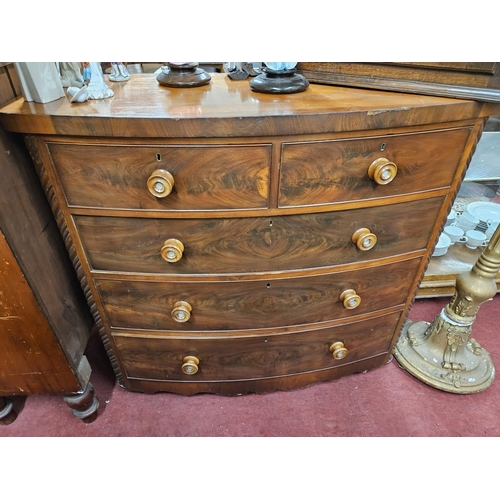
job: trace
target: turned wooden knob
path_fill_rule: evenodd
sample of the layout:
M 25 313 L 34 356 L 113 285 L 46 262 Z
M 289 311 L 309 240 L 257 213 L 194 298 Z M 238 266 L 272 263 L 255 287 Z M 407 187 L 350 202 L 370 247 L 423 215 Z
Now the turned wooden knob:
M 331 345 L 330 350 L 331 351 L 334 359 L 342 359 L 348 354 L 348 350 L 344 346 L 343 342 L 335 342 L 335 343 Z
M 162 169 L 158 169 L 153 172 L 148 179 L 147 183 L 147 187 L 150 193 L 154 196 L 158 198 L 163 198 L 169 195 L 172 191 L 174 184 L 174 179 L 172 175 L 167 171 Z
M 161 251 L 161 256 L 165 261 L 173 263 L 178 261 L 182 258 L 184 250 L 184 245 L 179 240 L 175 239 L 167 239 L 163 244 Z
M 193 356 L 186 356 L 183 360 L 183 364 L 181 368 L 184 374 L 189 375 L 193 375 L 197 373 L 198 371 L 199 359 Z
M 365 251 L 369 250 L 374 247 L 377 242 L 377 238 L 375 234 L 371 233 L 369 229 L 365 228 L 359 228 L 352 236 L 352 240 L 357 246 L 360 250 Z
M 396 177 L 397 171 L 397 165 L 385 158 L 378 158 L 369 166 L 368 170 L 368 174 L 371 179 L 375 182 L 380 185 L 385 185 L 389 183 Z
M 191 305 L 187 302 L 183 301 L 179 301 L 175 303 L 171 313 L 172 318 L 177 322 L 181 323 L 186 322 L 190 319 L 192 309 Z
M 354 289 L 347 289 L 341 293 L 340 297 L 339 297 L 343 304 L 346 309 L 354 309 L 358 307 L 361 303 L 361 299 Z

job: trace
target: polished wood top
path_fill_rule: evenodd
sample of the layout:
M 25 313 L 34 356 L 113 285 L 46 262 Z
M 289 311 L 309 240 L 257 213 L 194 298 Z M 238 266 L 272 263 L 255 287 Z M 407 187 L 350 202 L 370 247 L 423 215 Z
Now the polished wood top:
M 107 82 L 116 94 L 111 98 L 72 104 L 68 96 L 46 104 L 26 102 L 21 98 L 0 109 L 0 122 L 8 131 L 35 134 L 122 137 L 229 137 L 341 132 L 427 124 L 471 119 L 500 112 L 500 105 L 455 99 L 323 85 L 311 84 L 306 91 L 296 94 L 273 95 L 253 92 L 249 86 L 249 81 L 232 81 L 226 74 L 214 74 L 209 85 L 195 88 L 170 88 L 159 85 L 153 74 L 136 74 L 127 82 Z

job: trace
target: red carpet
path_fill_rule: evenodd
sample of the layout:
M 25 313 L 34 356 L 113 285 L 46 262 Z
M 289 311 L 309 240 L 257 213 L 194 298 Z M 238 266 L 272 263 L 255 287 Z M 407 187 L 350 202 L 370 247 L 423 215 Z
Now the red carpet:
M 75 418 L 61 396 L 43 395 L 15 399 L 19 415 L 15 422 L 7 426 L 0 426 L 0 437 L 15 436 L 87 437 L 94 436 L 166 437 L 199 436 L 238 436 L 371 437 L 464 436 L 485 437 L 500 436 L 500 381 L 496 379 L 487 390 L 477 394 L 459 395 L 442 392 L 423 384 L 400 368 L 395 358 L 390 364 L 367 373 L 348 376 L 335 381 L 320 383 L 294 391 L 232 397 L 209 395 L 181 396 L 165 393 L 150 395 L 130 392 L 118 387 L 99 338 L 95 335 L 89 344 L 87 355 L 93 370 L 91 379 L 100 402 L 99 415 L 95 422 L 86 424 Z M 500 337 L 497 332 L 500 316 L 500 295 L 482 306 L 471 335 L 489 352 L 496 366 L 500 366 Z M 416 300 L 409 319 L 431 321 L 450 298 Z

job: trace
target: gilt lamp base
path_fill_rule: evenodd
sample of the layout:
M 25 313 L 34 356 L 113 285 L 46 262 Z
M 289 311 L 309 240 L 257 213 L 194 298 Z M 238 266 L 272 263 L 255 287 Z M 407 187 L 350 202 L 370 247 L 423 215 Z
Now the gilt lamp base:
M 473 339 L 469 338 L 471 330 L 471 323 L 459 324 L 450 319 L 444 309 L 431 323 L 408 321 L 405 325 L 399 339 L 394 348 L 394 355 L 400 366 L 420 381 L 430 386 L 443 391 L 459 394 L 467 394 L 480 392 L 486 389 L 492 384 L 495 374 L 495 369 L 489 354 Z

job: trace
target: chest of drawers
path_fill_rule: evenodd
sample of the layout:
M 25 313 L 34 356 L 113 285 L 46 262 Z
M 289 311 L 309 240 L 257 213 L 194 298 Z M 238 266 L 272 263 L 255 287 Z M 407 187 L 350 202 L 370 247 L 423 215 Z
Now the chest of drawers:
M 192 89 L 170 89 L 158 86 L 153 75 L 133 75 L 129 82 L 113 84 L 114 98 L 72 105 L 64 99 L 43 105 L 18 101 L 0 110 L 2 125 L 25 138 L 121 386 L 141 392 L 171 391 L 186 395 L 201 392 L 232 394 L 294 388 L 385 365 L 404 323 L 442 225 L 458 189 L 487 117 L 499 111 L 496 105 L 463 100 L 313 85 L 301 94 L 279 96 L 253 93 L 246 82 L 233 82 L 223 75 L 214 75 L 210 85 Z

